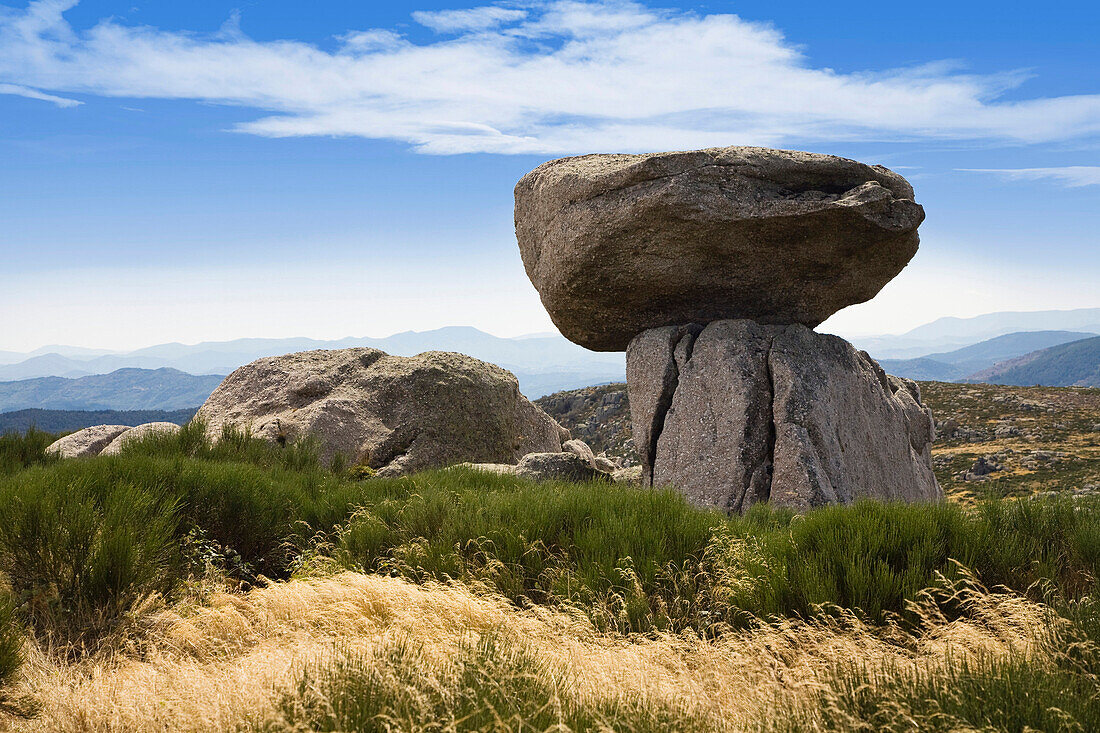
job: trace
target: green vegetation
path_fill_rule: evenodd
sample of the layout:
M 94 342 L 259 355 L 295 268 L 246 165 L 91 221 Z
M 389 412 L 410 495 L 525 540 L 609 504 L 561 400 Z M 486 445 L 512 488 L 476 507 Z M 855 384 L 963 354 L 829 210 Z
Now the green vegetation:
M 3 704 L 6 689 L 16 678 L 22 664 L 23 631 L 17 613 L 15 599 L 9 591 L 0 589 L 0 705 Z
M 981 582 L 989 586 L 1003 586 L 1019 593 L 1036 593 L 1038 582 L 1068 598 L 1080 598 L 1093 589 L 1093 579 L 1100 576 L 1100 499 L 1073 501 L 1067 498 L 1052 498 L 1042 501 L 989 501 L 973 512 L 951 504 L 913 505 L 864 502 L 848 507 L 826 507 L 797 518 L 759 506 L 742 518 L 732 519 L 720 540 L 711 546 L 714 571 L 726 580 L 715 585 L 731 608 L 755 617 L 809 615 L 825 604 L 860 611 L 879 623 L 887 613 L 899 614 L 926 589 L 935 586 L 938 577 L 959 578 L 960 565 L 973 571 Z
M 741 518 L 691 508 L 679 494 L 606 484 L 534 483 L 464 468 L 434 471 L 384 480 L 354 467 L 324 466 L 313 444 L 274 445 L 232 430 L 212 445 L 200 424 L 173 435 L 154 435 L 129 446 L 118 456 L 57 462 L 42 451 L 53 437 L 37 432 L 0 438 L 0 572 L 7 586 L 0 603 L 0 682 L 10 684 L 19 666 L 24 632 L 60 659 L 89 659 L 122 629 L 131 634 L 150 599 L 184 599 L 200 583 L 215 579 L 239 593 L 348 569 L 403 578 L 426 587 L 456 581 L 520 608 L 539 607 L 582 613 L 598 632 L 639 640 L 694 630 L 701 643 L 726 643 L 731 626 L 759 633 L 786 618 L 877 627 L 898 647 L 918 649 L 931 602 L 939 619 L 990 623 L 951 588 L 973 581 L 1046 605 L 1050 628 L 1036 630 L 1038 652 L 1017 658 L 968 656 L 908 675 L 853 660 L 825 674 L 812 722 L 795 710 L 769 724 L 776 729 L 869 730 L 1050 729 L 1063 719 L 1087 731 L 1100 724 L 1100 609 L 1095 578 L 1100 577 L 1100 498 L 990 499 L 974 506 L 865 503 L 825 508 L 800 516 L 758 505 Z M 298 687 L 281 691 L 280 715 L 288 730 L 369 730 L 384 718 L 397 730 L 490 728 L 498 718 L 518 730 L 615 728 L 644 730 L 708 728 L 674 707 L 632 699 L 583 697 L 566 679 L 568 665 L 527 647 L 523 638 L 481 634 L 450 650 L 446 666 L 415 643 L 335 652 L 307 667 Z M 434 677 L 417 676 L 431 655 Z
M 419 582 L 452 579 L 486 584 L 510 600 L 582 606 L 602 625 L 625 632 L 685 628 L 705 631 L 718 622 L 742 625 L 757 617 L 813 615 L 828 604 L 857 610 L 875 622 L 900 613 L 941 575 L 956 578 L 959 564 L 973 570 L 981 582 L 1028 594 L 1042 581 L 1068 599 L 1083 597 L 1100 574 L 1100 499 L 986 502 L 973 511 L 954 505 L 861 504 L 825 508 L 800 517 L 759 505 L 742 518 L 694 509 L 677 493 L 593 484 L 539 484 L 458 467 L 396 479 L 365 478 L 355 469 L 336 473 L 322 466 L 311 444 L 276 446 L 234 431 L 212 446 L 199 424 L 174 435 L 152 435 L 118 456 L 34 466 L 0 480 L 0 565 L 21 600 L 34 599 L 30 618 L 57 634 L 59 618 L 79 627 L 107 627 L 149 592 L 165 593 L 210 562 L 248 585 L 322 565 L 399 575 Z M 24 443 L 37 446 L 44 438 L 28 433 Z
M 34 465 L 56 462 L 56 458 L 47 455 L 45 449 L 56 440 L 58 436 L 35 429 L 31 429 L 22 434 L 9 433 L 0 435 L 0 476 L 14 473 Z
M 337 535 L 335 557 L 345 566 L 373 571 L 391 571 L 416 580 L 452 578 L 490 583 L 494 590 L 517 602 L 522 596 L 539 603 L 566 601 L 594 609 L 605 623 L 615 623 L 625 630 L 639 630 L 672 622 L 698 623 L 684 613 L 693 606 L 692 598 L 682 597 L 676 579 L 697 573 L 706 548 L 723 517 L 692 508 L 675 492 L 609 487 L 606 483 L 541 485 L 469 469 L 424 473 L 392 484 L 375 480 L 366 485 L 372 495 L 363 495 L 364 506 Z

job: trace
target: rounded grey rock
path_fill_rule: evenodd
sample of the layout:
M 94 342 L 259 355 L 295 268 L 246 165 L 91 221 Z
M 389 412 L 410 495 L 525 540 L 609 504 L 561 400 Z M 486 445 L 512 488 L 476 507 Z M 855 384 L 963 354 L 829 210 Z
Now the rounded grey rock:
M 129 431 L 132 426 L 114 425 L 98 425 L 85 428 L 65 436 L 59 439 L 46 448 L 46 452 L 56 454 L 62 458 L 74 458 L 98 455 L 105 448 L 120 435 Z
M 560 451 L 564 431 L 555 421 L 521 394 L 515 376 L 500 367 L 454 352 L 427 352 L 411 357 L 391 356 L 377 349 L 353 348 L 338 350 L 318 350 L 259 359 L 231 373 L 201 407 L 195 419 L 204 422 L 209 436 L 216 440 L 229 425 L 275 442 L 286 443 L 309 437 L 318 441 L 323 459 L 329 462 L 338 452 L 349 461 L 375 468 L 380 476 L 392 476 L 464 462 L 514 464 L 528 452 Z

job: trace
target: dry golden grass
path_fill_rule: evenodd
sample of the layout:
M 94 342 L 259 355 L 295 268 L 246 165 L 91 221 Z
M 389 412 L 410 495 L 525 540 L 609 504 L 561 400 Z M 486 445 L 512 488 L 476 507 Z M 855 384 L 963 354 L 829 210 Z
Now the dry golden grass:
M 915 636 L 893 626 L 873 630 L 850 616 L 820 622 L 777 621 L 749 631 L 730 631 L 709 642 L 690 634 L 630 638 L 598 633 L 584 617 L 539 609 L 519 610 L 500 598 L 461 585 L 416 585 L 397 579 L 346 572 L 338 575 L 281 582 L 246 594 L 215 593 L 146 615 L 142 632 L 109 652 L 69 665 L 32 650 L 20 689 L 42 705 L 35 719 L 0 721 L 14 731 L 224 731 L 280 728 L 280 700 L 295 693 L 304 672 L 350 651 L 369 654 L 412 644 L 418 649 L 416 674 L 427 685 L 446 686 L 457 652 L 485 633 L 524 647 L 561 675 L 561 695 L 581 705 L 601 705 L 617 700 L 627 706 L 664 707 L 701 728 L 719 731 L 760 730 L 769 721 L 799 716 L 811 721 L 832 669 L 855 662 L 894 675 L 925 674 L 964 658 L 1026 658 L 1036 650 L 1035 630 L 1044 626 L 1045 608 L 1016 596 L 988 594 L 970 585 L 957 589 L 971 609 L 968 620 L 948 621 L 927 608 L 923 632 Z M 397 721 L 394 730 L 426 729 Z M 498 730 L 513 730 L 505 721 Z

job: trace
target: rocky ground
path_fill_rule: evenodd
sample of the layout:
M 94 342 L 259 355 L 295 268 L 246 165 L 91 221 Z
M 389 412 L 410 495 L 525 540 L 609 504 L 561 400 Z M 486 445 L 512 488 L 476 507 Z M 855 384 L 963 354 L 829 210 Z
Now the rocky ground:
M 625 465 L 637 465 L 638 461 L 631 431 L 629 402 L 625 383 L 613 383 L 551 394 L 535 400 L 536 404 L 571 431 L 572 437 L 582 440 L 589 445 L 596 454 L 605 453 L 609 456 L 623 459 Z
M 933 461 L 937 477 L 949 497 L 967 503 L 990 493 L 1000 496 L 1015 496 L 1049 492 L 1100 493 L 1100 389 L 1029 387 L 921 382 L 923 400 L 932 408 L 937 422 L 937 439 L 933 448 Z
M 1100 493 L 1100 389 L 1029 387 L 921 382 L 922 398 L 933 411 L 937 424 L 937 439 L 933 447 L 933 464 L 939 481 L 949 498 L 965 504 L 987 495 L 1018 496 L 1047 492 Z M 629 404 L 625 384 L 618 383 L 556 393 L 536 400 L 540 406 L 595 450 L 637 462 L 630 430 Z

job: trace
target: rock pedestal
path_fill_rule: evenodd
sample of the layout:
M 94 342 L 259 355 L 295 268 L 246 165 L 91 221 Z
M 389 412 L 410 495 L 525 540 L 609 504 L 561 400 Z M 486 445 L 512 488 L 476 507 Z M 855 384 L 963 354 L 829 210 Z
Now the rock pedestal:
M 516 233 L 525 268 L 555 324 L 568 339 L 593 350 L 627 350 L 627 375 L 635 440 L 648 484 L 674 486 L 696 503 L 740 512 L 759 500 L 799 509 L 868 497 L 912 501 L 935 500 L 942 495 L 929 463 L 934 426 L 915 383 L 887 376 L 869 356 L 838 338 L 810 330 L 841 308 L 870 299 L 916 254 L 924 212 L 904 178 L 888 169 L 828 155 L 744 147 L 641 155 L 587 155 L 548 162 L 522 178 L 515 188 Z
M 722 320 L 708 324 L 652 329 L 636 336 L 627 350 L 627 374 L 635 439 L 643 465 L 644 479 L 654 486 L 674 486 L 695 503 L 740 512 L 759 501 L 799 509 L 866 498 L 928 502 L 943 497 L 931 469 L 931 445 L 934 435 L 931 412 L 921 405 L 917 384 L 888 375 L 867 355 L 836 336 L 817 334 L 804 326 L 765 326 L 749 320 Z

